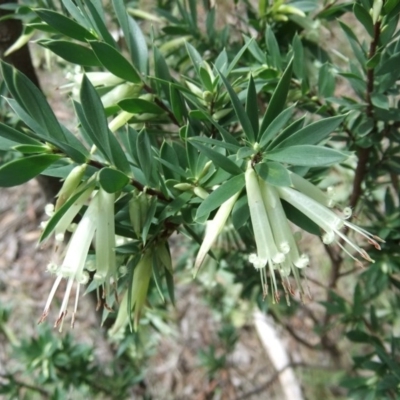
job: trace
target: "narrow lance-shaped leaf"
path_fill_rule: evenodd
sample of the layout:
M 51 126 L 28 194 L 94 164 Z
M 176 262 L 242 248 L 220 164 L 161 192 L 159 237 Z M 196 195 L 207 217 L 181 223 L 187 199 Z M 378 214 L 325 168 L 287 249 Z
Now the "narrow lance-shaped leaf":
M 296 145 L 311 144 L 311 145 L 320 143 L 322 141 L 327 138 L 329 134 L 335 130 L 341 123 L 345 117 L 345 115 L 340 115 L 338 116 L 332 117 L 321 120 L 308 125 L 294 133 L 276 146 L 277 148 L 281 148 Z
M 98 67 L 102 65 L 101 63 L 94 54 L 92 50 L 86 47 L 69 41 L 63 40 L 42 40 L 38 42 L 38 44 L 48 49 L 60 57 L 67 61 L 71 63 L 80 65 L 85 66 Z
M 292 68 L 293 58 L 289 63 L 277 85 L 276 89 L 275 89 L 265 114 L 261 123 L 260 132 L 264 132 L 268 127 L 273 120 L 281 113 L 285 106 L 287 96 L 289 91 L 291 78 L 292 74 Z
M 87 133 L 93 142 L 102 153 L 111 161 L 111 159 L 108 126 L 107 121 L 101 101 L 95 89 L 85 74 L 82 80 L 80 96 L 82 109 L 87 123 L 86 128 Z
M 14 76 L 15 88 L 19 94 L 22 104 L 26 111 L 40 126 L 42 131 L 44 130 L 48 136 L 62 141 L 66 141 L 65 135 L 56 117 L 42 92 L 32 83 L 32 81 L 19 71 L 14 70 Z
M 81 41 L 92 40 L 97 38 L 92 33 L 76 22 L 69 18 L 57 12 L 47 9 L 35 9 L 36 14 L 44 21 L 58 31 L 68 37 Z
M 214 150 L 199 143 L 192 141 L 191 143 L 212 160 L 214 164 L 218 166 L 224 170 L 234 175 L 237 175 L 243 173 L 240 167 L 239 167 L 231 160 L 227 157 L 219 153 Z
M 49 154 L 39 154 L 14 160 L 1 166 L 0 169 L 0 187 L 10 187 L 20 185 L 34 178 L 42 172 L 53 163 L 61 158 L 61 155 Z
M 230 84 L 224 76 L 218 71 L 219 75 L 221 78 L 227 90 L 237 117 L 243 129 L 245 135 L 250 142 L 254 143 L 255 139 L 255 135 L 252 124 L 242 104 L 237 95 Z
M 97 41 L 90 41 L 90 44 L 95 54 L 102 65 L 113 74 L 127 81 L 135 83 L 141 83 L 141 78 L 139 74 L 135 69 L 122 55 L 118 50 L 106 43 Z
M 244 174 L 240 174 L 230 179 L 211 193 L 202 203 L 198 209 L 196 215 L 196 219 L 200 219 L 204 216 L 209 214 L 209 213 L 217 208 L 224 202 L 234 195 L 235 193 L 239 193 L 243 188 L 245 184 L 244 178 Z
M 323 166 L 327 166 L 341 162 L 348 158 L 351 154 L 320 146 L 306 145 L 298 145 L 270 151 L 265 154 L 264 158 L 270 160 L 276 161 L 293 165 L 314 167 Z
M 251 74 L 249 81 L 247 92 L 246 105 L 246 112 L 253 128 L 254 133 L 257 135 L 259 130 L 259 124 L 258 107 L 257 94 L 256 89 L 252 75 Z

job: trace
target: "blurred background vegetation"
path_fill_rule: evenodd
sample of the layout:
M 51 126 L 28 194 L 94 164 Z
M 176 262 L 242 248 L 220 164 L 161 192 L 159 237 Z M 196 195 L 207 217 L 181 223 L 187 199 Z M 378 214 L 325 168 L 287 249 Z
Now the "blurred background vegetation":
M 400 219 L 398 174 L 400 169 L 399 66 L 400 40 L 398 24 L 400 9 L 397 1 L 360 0 L 352 1 L 299 0 L 289 1 L 224 1 L 161 0 L 157 1 L 126 1 L 127 10 L 162 53 L 178 81 L 182 75 L 191 76 L 192 66 L 184 44 L 187 40 L 211 65 L 224 48 L 231 61 L 251 38 L 255 39 L 241 55 L 234 74 L 245 79 L 249 71 L 269 81 L 260 95 L 260 109 L 269 101 L 278 77 L 275 53 L 294 53 L 294 76 L 289 96 L 299 116 L 305 113 L 332 116 L 351 111 L 352 116 L 335 139 L 360 157 L 348 165 L 312 171 L 307 177 L 322 187 L 335 186 L 338 200 L 353 207 L 358 222 L 386 240 L 382 252 L 367 249 L 376 262 L 361 271 L 340 252 L 323 245 L 315 236 L 303 234 L 300 247 L 312 256 L 307 285 L 310 295 L 304 304 L 297 299 L 272 305 L 269 298 L 263 299 L 258 274 L 248 272 L 246 235 L 238 236 L 232 225 L 221 236 L 215 251 L 220 262 L 209 258 L 196 279 L 192 280 L 192 266 L 198 245 L 181 236 L 171 238 L 175 271 L 176 305 L 161 303 L 155 284 L 151 287 L 148 307 L 142 317 L 139 331 L 110 336 L 107 325 L 99 329 L 100 317 L 93 310 L 94 301 L 88 294 L 81 302 L 80 314 L 84 316 L 74 330 L 60 334 L 46 324 L 36 327 L 51 282 L 44 267 L 52 250 L 50 244 L 39 252 L 35 247 L 44 206 L 57 189 L 56 183 L 47 180 L 1 191 L 0 198 L 0 395 L 7 399 L 117 399 L 132 398 L 155 399 L 283 399 L 288 397 L 282 376 L 289 371 L 294 372 L 298 399 L 400 399 L 399 329 L 400 281 Z M 76 70 L 75 66 L 36 44 L 31 43 L 32 62 L 42 89 L 59 119 L 72 126 L 75 122 L 66 94 L 58 90 Z M 68 12 L 58 1 L 24 1 L 18 2 L 2 1 L 2 30 L 7 22 L 23 22 L 16 35 L 35 33 L 31 40 L 46 39 L 47 32 L 34 30 L 40 19 L 31 9 L 38 7 Z M 285 352 L 284 365 L 278 364 L 262 337 L 268 334 L 257 323 L 271 328 Z M 381 14 L 386 27 L 377 43 L 373 17 L 378 3 L 382 3 Z M 0 97 L 0 120 L 14 127 L 20 124 Z M 103 1 L 110 33 L 119 35 L 111 2 Z M 370 76 L 376 54 L 387 59 L 389 72 Z M 13 156 L 4 140 L 1 144 L 0 163 L 8 162 Z M 18 67 L 18 60 L 7 58 L 2 49 L 0 54 Z M 2 82 L 0 94 L 7 93 Z M 24 63 L 30 60 L 25 50 Z

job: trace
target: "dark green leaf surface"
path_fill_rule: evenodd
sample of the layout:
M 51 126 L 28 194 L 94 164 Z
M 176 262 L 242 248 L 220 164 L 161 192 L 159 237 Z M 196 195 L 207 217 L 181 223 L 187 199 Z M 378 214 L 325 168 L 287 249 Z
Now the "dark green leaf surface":
M 68 37 L 81 41 L 85 42 L 88 40 L 93 40 L 97 38 L 89 31 L 82 26 L 71 19 L 61 14 L 51 10 L 47 9 L 36 9 L 35 11 L 41 19 L 58 31 Z
M 237 193 L 242 190 L 245 184 L 244 177 L 243 173 L 234 177 L 227 181 L 222 185 L 212 192 L 202 203 L 198 209 L 196 215 L 196 219 L 200 219 L 207 215 L 212 211 L 219 207 L 223 203 Z
M 119 102 L 118 105 L 124 110 L 131 113 L 136 114 L 145 113 L 156 114 L 160 115 L 166 113 L 163 109 L 154 103 L 143 99 L 137 98 L 132 98 L 130 99 L 126 99 Z
M 90 41 L 90 45 L 91 45 L 94 52 L 101 64 L 109 71 L 113 74 L 127 81 L 135 83 L 141 83 L 141 77 L 135 69 L 122 55 L 118 50 L 106 43 L 97 41 Z
M 286 68 L 276 88 L 268 105 L 268 107 L 261 123 L 260 132 L 264 132 L 268 127 L 273 120 L 281 113 L 285 106 L 287 95 L 289 91 L 290 84 L 292 72 L 292 60 Z
M 86 47 L 69 41 L 61 40 L 43 40 L 37 43 L 48 49 L 60 57 L 69 62 L 80 65 L 85 66 L 97 67 L 102 65 L 91 49 Z
M 32 179 L 38 175 L 53 163 L 61 158 L 61 156 L 52 154 L 41 154 L 17 159 L 5 164 L 0 167 L 0 187 L 10 187 L 20 185 Z
M 317 144 L 321 142 L 328 137 L 330 133 L 334 131 L 341 123 L 345 117 L 340 115 L 334 117 L 326 118 L 315 122 L 301 129 L 294 133 L 289 137 L 276 146 L 276 148 L 281 148 L 295 145 L 312 144 Z
M 115 193 L 121 190 L 129 183 L 129 179 L 126 175 L 119 171 L 111 168 L 103 168 L 99 173 L 98 177 L 100 184 L 104 190 L 108 193 Z
M 196 142 L 192 141 L 192 144 L 196 147 L 208 157 L 212 160 L 214 164 L 226 171 L 234 175 L 241 174 L 243 172 L 233 161 L 212 149 L 201 144 Z
M 321 166 L 327 166 L 341 162 L 348 158 L 350 154 L 320 146 L 306 145 L 299 145 L 297 146 L 285 147 L 285 148 L 273 150 L 265 154 L 264 158 L 270 160 L 276 161 L 293 165 L 314 167 Z
M 224 76 L 219 72 L 219 75 L 223 82 L 227 90 L 237 117 L 243 129 L 245 135 L 250 142 L 254 144 L 255 135 L 252 124 L 242 104 L 237 95 L 230 84 Z

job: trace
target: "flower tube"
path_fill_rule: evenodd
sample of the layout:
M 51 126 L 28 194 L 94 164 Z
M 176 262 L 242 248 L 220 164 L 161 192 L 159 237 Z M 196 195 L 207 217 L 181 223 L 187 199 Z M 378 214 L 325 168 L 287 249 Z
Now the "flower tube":
M 96 195 L 92 200 L 71 238 L 66 251 L 66 255 L 62 265 L 54 272 L 57 276 L 50 293 L 39 322 L 40 323 L 47 317 L 51 303 L 62 278 L 66 278 L 68 280 L 66 289 L 58 317 L 54 327 L 60 326 L 60 332 L 62 329 L 62 324 L 66 314 L 70 294 L 74 280 L 78 284 L 73 315 L 71 324 L 73 327 L 75 314 L 77 309 L 80 285 L 88 282 L 88 274 L 84 270 L 85 262 L 96 228 L 99 214 L 98 199 Z

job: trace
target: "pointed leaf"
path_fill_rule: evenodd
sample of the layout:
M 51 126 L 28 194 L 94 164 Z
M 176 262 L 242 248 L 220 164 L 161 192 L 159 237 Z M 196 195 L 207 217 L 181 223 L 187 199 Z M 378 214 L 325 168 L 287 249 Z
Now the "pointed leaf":
M 246 112 L 251 123 L 254 132 L 257 136 L 259 129 L 259 124 L 258 105 L 256 88 L 254 82 L 252 75 L 251 74 L 249 81 L 247 92 L 246 107 Z
M 0 187 L 10 187 L 20 185 L 34 178 L 56 161 L 63 157 L 59 155 L 51 154 L 40 154 L 21 158 L 14 160 L 5 164 L 0 167 Z
M 127 81 L 135 83 L 141 83 L 141 78 L 139 74 L 135 69 L 122 55 L 118 50 L 106 43 L 97 41 L 89 41 L 90 44 L 95 54 L 102 65 L 109 71 L 113 74 Z
M 288 108 L 282 111 L 269 125 L 264 132 L 261 132 L 260 140 L 260 144 L 261 148 L 267 145 L 280 131 L 286 124 L 289 120 L 293 114 L 296 103 Z
M 255 134 L 251 123 L 240 100 L 230 84 L 224 76 L 218 71 L 219 75 L 221 78 L 227 90 L 237 117 L 239 121 L 248 140 L 253 144 L 255 140 Z
M 341 123 L 344 119 L 346 115 L 340 115 L 338 116 L 332 117 L 317 121 L 305 127 L 294 133 L 289 137 L 276 146 L 276 148 L 281 148 L 295 145 L 310 144 L 317 144 L 319 143 L 328 137 L 330 133 L 334 131 Z
M 196 219 L 201 219 L 206 216 L 212 211 L 219 207 L 219 206 L 237 193 L 242 190 L 245 184 L 244 178 L 244 174 L 240 174 L 230 179 L 211 193 L 201 204 L 198 209 L 196 215 Z
M 69 41 L 61 40 L 42 40 L 38 42 L 38 44 L 48 49 L 60 57 L 69 62 L 75 64 L 86 66 L 98 67 L 102 65 L 91 49 L 86 47 Z
M 82 109 L 86 120 L 85 128 L 92 141 L 108 160 L 111 161 L 111 157 L 109 135 L 107 120 L 105 114 L 101 101 L 98 94 L 88 78 L 84 75 L 81 86 L 80 97 Z
M 210 148 L 200 144 L 193 141 L 192 140 L 192 144 L 205 154 L 208 158 L 212 160 L 214 164 L 226 171 L 234 175 L 242 174 L 243 172 L 240 167 L 237 166 L 232 160 Z
M 34 9 L 35 13 L 44 21 L 58 31 L 68 37 L 84 42 L 88 40 L 92 40 L 97 39 L 92 33 L 76 22 L 69 18 L 57 12 L 47 9 Z
M 268 127 L 273 120 L 281 113 L 285 106 L 287 96 L 289 91 L 292 72 L 292 59 L 289 63 L 280 80 L 273 94 L 265 114 L 261 123 L 260 132 L 264 132 Z
M 99 173 L 98 177 L 101 187 L 108 193 L 115 193 L 121 190 L 129 183 L 129 179 L 126 175 L 119 171 L 111 168 L 103 168 Z
M 327 166 L 341 162 L 348 158 L 350 154 L 320 146 L 304 145 L 299 145 L 297 146 L 285 147 L 285 148 L 273 150 L 267 153 L 264 158 L 270 160 L 276 161 L 293 165 L 314 167 L 321 166 Z

